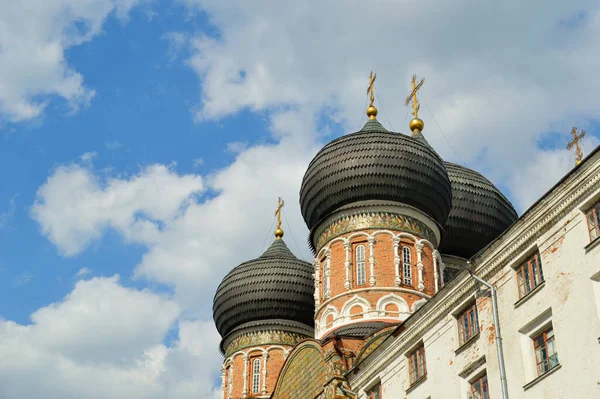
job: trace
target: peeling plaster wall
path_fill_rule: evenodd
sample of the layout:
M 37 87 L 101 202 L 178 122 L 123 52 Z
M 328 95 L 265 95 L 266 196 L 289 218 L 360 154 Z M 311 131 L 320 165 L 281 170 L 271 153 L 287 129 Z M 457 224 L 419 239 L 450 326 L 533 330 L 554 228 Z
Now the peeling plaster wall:
M 587 161 L 587 168 L 576 171 L 579 175 L 566 180 L 526 214 L 523 220 L 532 220 L 531 226 L 550 213 L 566 197 L 555 194 L 560 190 L 567 191 L 591 183 L 591 188 L 573 202 L 563 215 L 522 250 L 503 262 L 498 272 L 483 277 L 497 286 L 501 330 L 503 341 L 510 399 L 541 398 L 600 398 L 600 245 L 585 249 L 590 242 L 584 213 L 585 209 L 600 199 L 600 184 L 595 176 L 600 175 L 600 151 L 595 156 Z M 465 272 L 432 299 L 396 337 L 389 339 L 360 364 L 357 371 L 349 373 L 348 378 L 353 390 L 359 392 L 359 398 L 366 399 L 365 390 L 377 380 L 381 381 L 384 398 L 466 398 L 470 380 L 487 370 L 491 398 L 501 398 L 501 391 L 496 350 L 491 300 L 484 290 L 473 286 L 466 299 L 458 301 L 452 299 L 464 294 L 471 279 Z M 553 326 L 560 367 L 538 379 L 531 336 L 544 329 L 550 322 Z M 542 286 L 520 301 L 514 268 L 525 258 L 537 250 L 540 254 L 545 281 Z M 480 333 L 478 337 L 459 349 L 458 328 L 455 314 L 472 299 L 476 301 L 479 317 Z M 421 341 L 425 344 L 428 378 L 409 388 L 409 374 L 406 356 Z M 487 250 L 476 263 L 483 268 L 501 253 L 502 247 L 509 248 L 511 241 L 518 242 L 520 233 L 528 227 L 520 225 L 510 229 L 497 247 Z M 422 326 L 435 314 L 434 323 L 427 328 Z M 435 313 L 445 306 L 449 308 L 440 314 Z

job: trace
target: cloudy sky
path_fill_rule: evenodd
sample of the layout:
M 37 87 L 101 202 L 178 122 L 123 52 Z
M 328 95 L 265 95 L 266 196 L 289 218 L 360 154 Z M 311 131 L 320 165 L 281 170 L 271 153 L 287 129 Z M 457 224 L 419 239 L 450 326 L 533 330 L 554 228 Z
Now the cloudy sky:
M 0 397 L 10 399 L 63 398 L 99 399 L 214 398 L 220 383 L 219 339 L 211 320 L 212 295 L 223 274 L 240 262 L 259 255 L 272 240 L 273 213 L 278 195 L 286 199 L 284 223 L 287 244 L 299 257 L 310 258 L 297 199 L 300 181 L 310 159 L 325 142 L 364 125 L 368 73 L 375 72 L 379 120 L 388 128 L 406 133 L 409 115 L 404 103 L 412 73 L 427 77 L 420 104 L 425 136 L 444 158 L 479 170 L 501 187 L 521 213 L 573 166 L 573 155 L 565 149 L 572 125 L 587 130 L 584 151 L 589 152 L 599 143 L 600 91 L 600 6 L 597 1 L 521 0 L 491 1 L 374 0 L 370 1 L 123 0 L 0 0 Z

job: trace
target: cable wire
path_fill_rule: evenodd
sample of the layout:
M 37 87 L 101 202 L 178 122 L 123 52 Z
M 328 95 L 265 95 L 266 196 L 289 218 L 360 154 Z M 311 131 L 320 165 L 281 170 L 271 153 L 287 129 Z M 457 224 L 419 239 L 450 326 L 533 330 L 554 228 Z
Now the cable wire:
M 295 245 L 297 250 L 299 255 L 302 252 L 299 246 L 296 241 L 295 237 L 293 233 L 292 227 L 287 218 L 285 211 L 281 212 L 283 213 L 286 223 L 289 228 L 292 239 Z
M 379 96 L 377 91 L 375 92 L 378 100 L 380 102 L 382 111 L 385 118 L 392 130 L 392 131 L 396 131 L 395 130 L 392 125 L 385 112 L 385 108 L 383 102 Z
M 270 227 L 268 231 L 268 233 L 264 240 L 262 248 L 263 248 L 263 252 L 267 249 L 266 246 L 268 242 L 269 233 L 273 231 L 273 227 L 275 222 L 275 216 L 274 216 Z
M 461 161 L 464 165 L 465 164 L 464 160 L 457 151 L 452 145 L 452 144 L 440 126 L 435 117 L 425 97 L 422 94 L 421 98 L 424 100 L 427 107 L 435 123 L 450 147 Z

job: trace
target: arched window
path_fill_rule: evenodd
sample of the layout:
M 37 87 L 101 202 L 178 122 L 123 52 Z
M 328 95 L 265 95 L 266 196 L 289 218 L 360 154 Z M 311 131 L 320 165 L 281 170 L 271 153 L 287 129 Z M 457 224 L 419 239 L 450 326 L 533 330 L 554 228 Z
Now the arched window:
M 356 247 L 356 285 L 362 285 L 366 284 L 366 276 L 365 253 L 365 245 L 360 245 Z
M 252 387 L 252 392 L 255 393 L 259 393 L 260 391 L 260 359 L 255 359 L 253 362 Z
M 403 281 L 405 285 L 412 285 L 412 271 L 411 252 L 409 247 L 404 246 L 402 250 L 403 258 Z

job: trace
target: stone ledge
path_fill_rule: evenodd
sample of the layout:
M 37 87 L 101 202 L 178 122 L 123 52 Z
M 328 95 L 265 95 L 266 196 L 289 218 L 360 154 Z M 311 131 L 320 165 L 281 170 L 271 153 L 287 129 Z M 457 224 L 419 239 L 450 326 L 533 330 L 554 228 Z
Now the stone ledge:
M 556 371 L 562 367 L 560 363 L 559 363 L 551 369 L 533 380 L 525 385 L 523 387 L 524 390 L 527 390 Z
M 469 347 L 470 347 L 473 342 L 477 341 L 480 336 L 480 332 L 478 330 L 477 334 L 476 334 L 463 343 L 460 347 L 455 350 L 455 355 L 457 355 L 459 354 Z
M 405 394 L 408 394 L 415 389 L 416 389 L 416 387 L 421 385 L 423 382 L 427 380 L 427 374 L 425 374 L 425 375 L 413 382 L 405 392 Z
M 540 284 L 531 291 L 517 301 L 514 305 L 515 309 L 522 305 L 524 303 L 528 300 L 536 293 L 542 289 L 545 285 L 545 281 L 542 281 Z
M 598 237 L 597 237 L 592 241 L 584 247 L 586 254 L 596 247 L 600 245 L 600 236 Z

